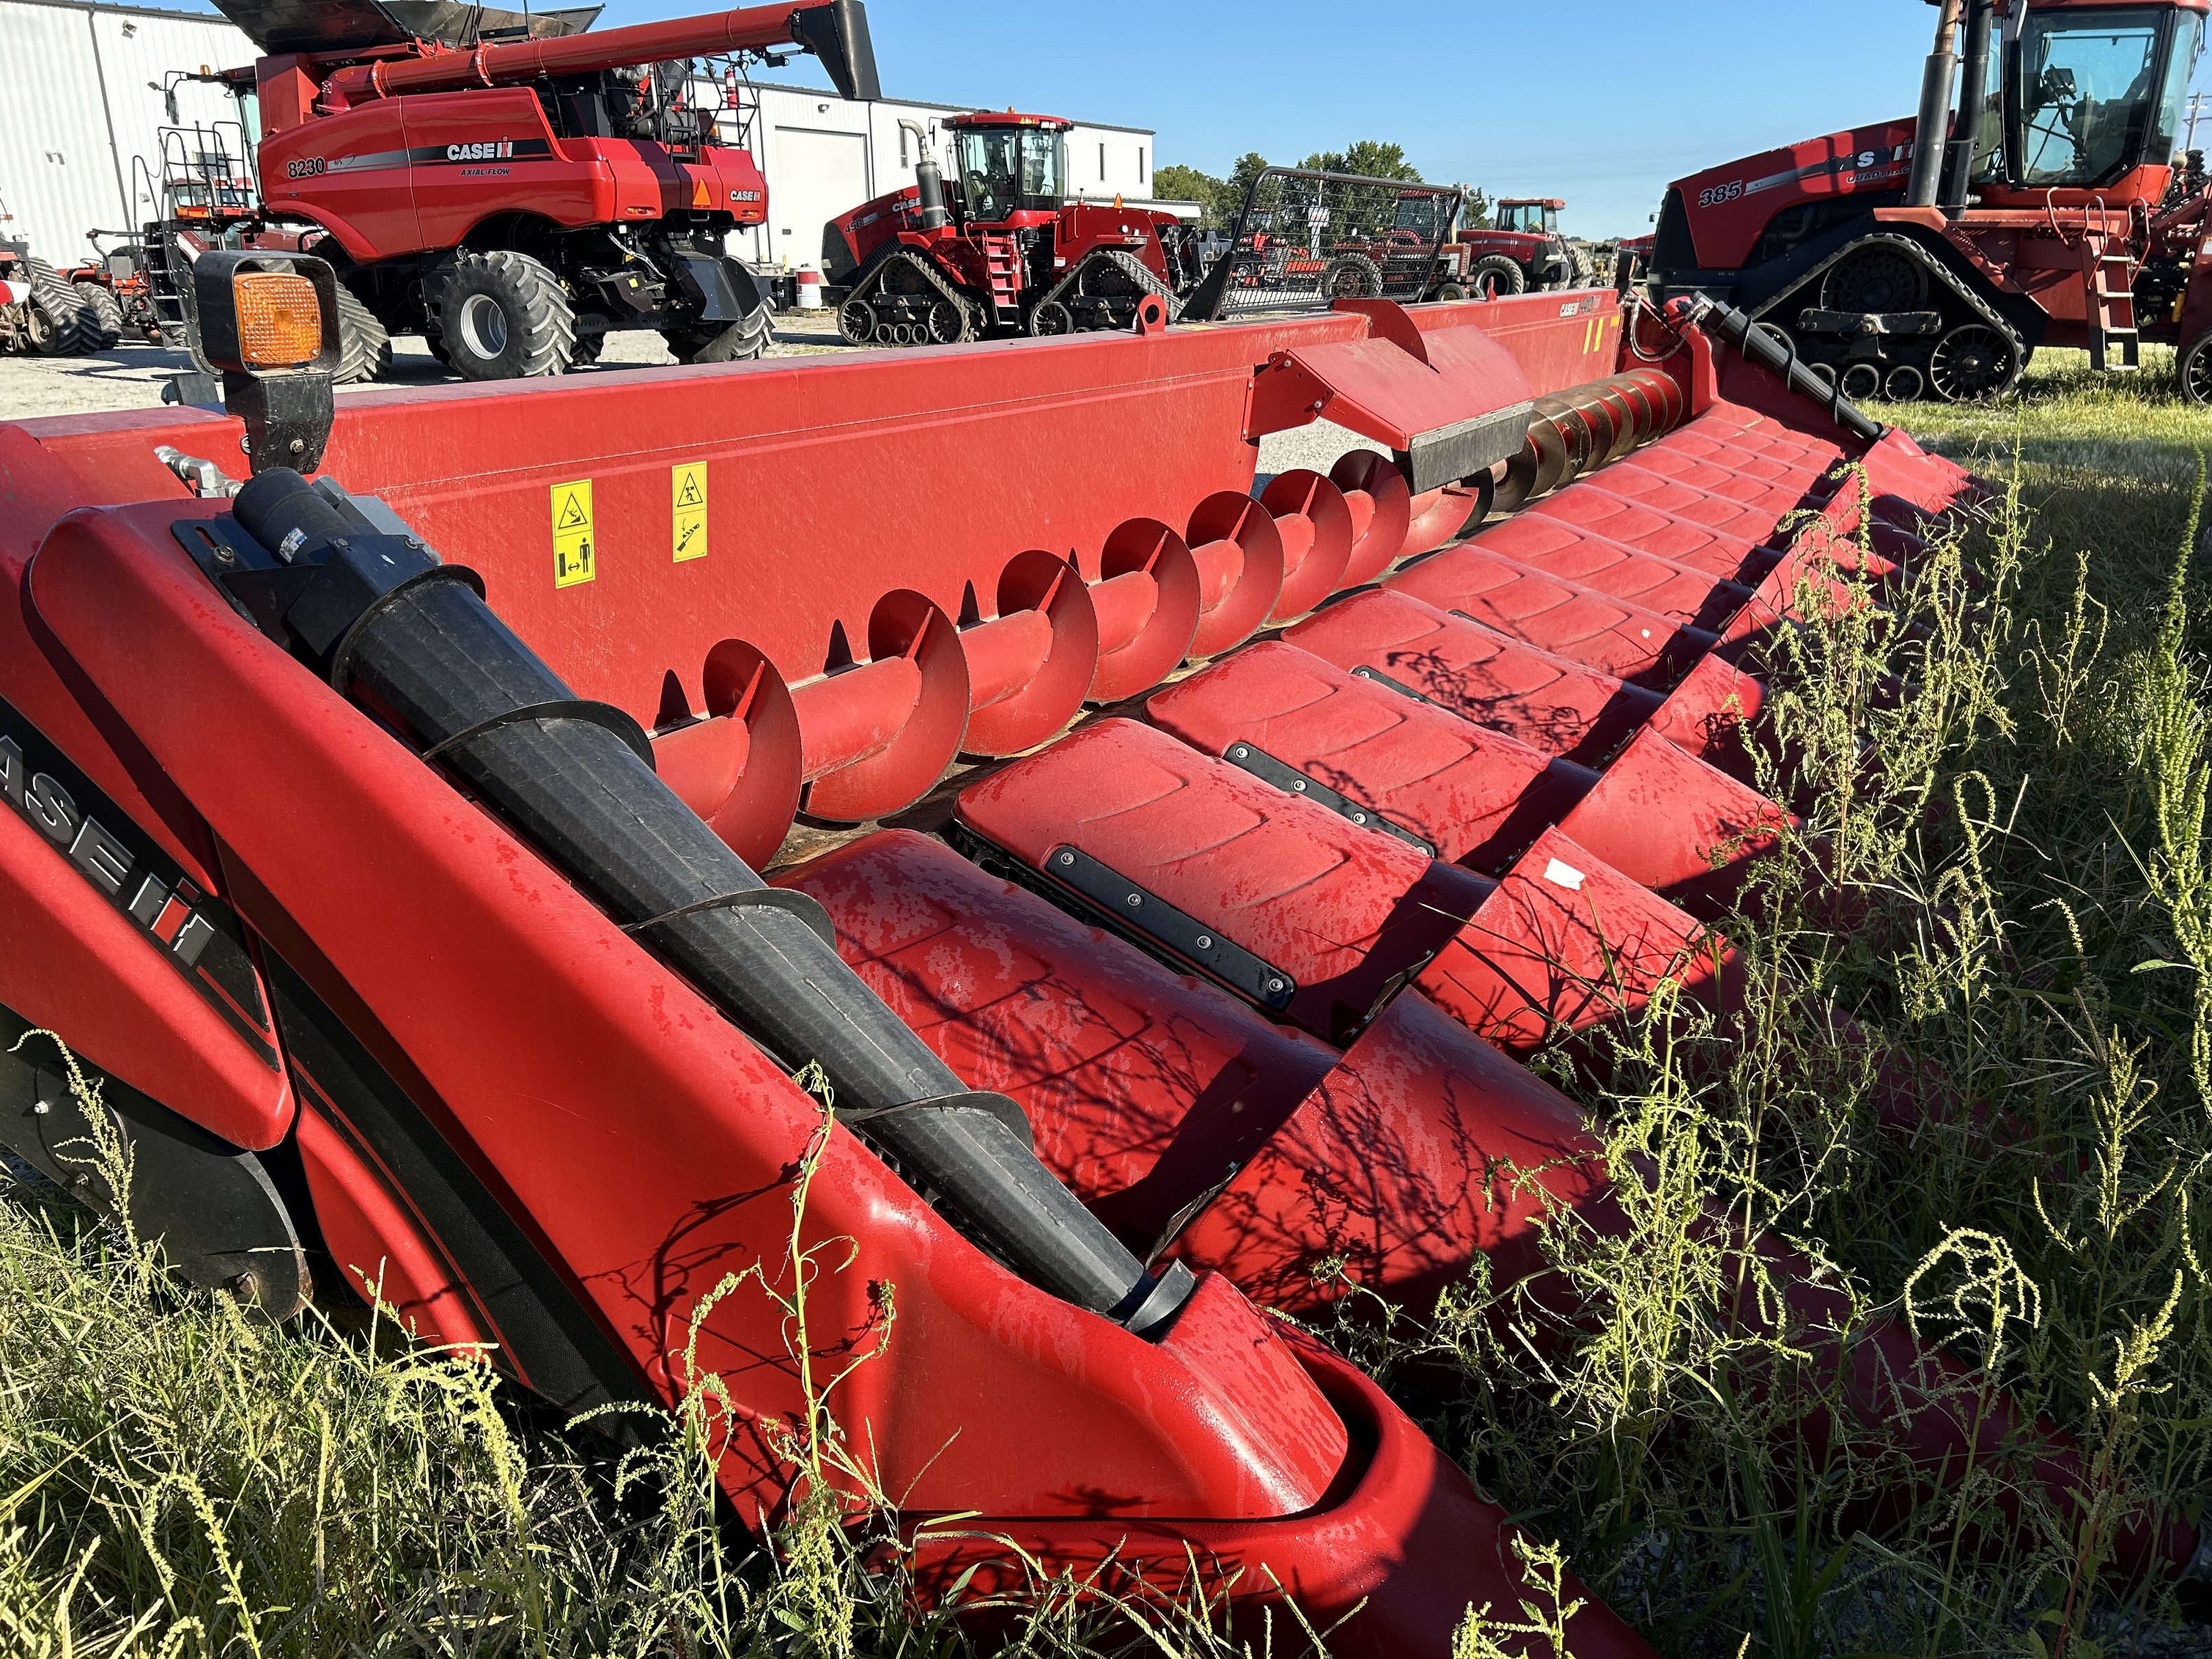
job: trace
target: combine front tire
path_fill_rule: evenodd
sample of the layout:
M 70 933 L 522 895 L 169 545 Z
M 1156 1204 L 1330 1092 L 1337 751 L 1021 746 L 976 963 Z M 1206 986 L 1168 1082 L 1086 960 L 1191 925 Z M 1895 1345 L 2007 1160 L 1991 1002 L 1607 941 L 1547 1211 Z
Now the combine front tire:
M 100 350 L 113 349 L 119 343 L 124 330 L 125 321 L 121 307 L 112 292 L 99 283 L 87 280 L 78 280 L 73 286 L 83 307 L 92 316 L 95 331 L 96 348 Z
M 27 261 L 31 278 L 33 344 L 41 354 L 51 356 L 85 355 L 98 349 L 98 330 L 95 319 L 73 285 L 62 280 L 51 265 L 33 257 Z
M 1477 296 L 1487 300 L 1521 294 L 1526 289 L 1526 276 L 1520 264 L 1508 255 L 1494 254 L 1476 260 L 1469 270 L 1468 281 Z
M 575 329 L 573 305 L 551 270 L 536 259 L 513 251 L 495 250 L 483 254 L 465 254 L 456 261 L 441 301 L 440 332 L 453 369 L 463 378 L 479 381 L 562 374 L 573 360 Z
M 1376 261 L 1362 254 L 1346 254 L 1331 260 L 1322 273 L 1320 289 L 1322 297 L 1332 301 L 1339 298 L 1372 299 L 1382 297 L 1384 287 L 1383 273 Z
M 334 380 L 339 385 L 380 380 L 389 372 L 393 353 L 387 329 L 371 310 L 342 283 L 337 288 L 340 359 Z

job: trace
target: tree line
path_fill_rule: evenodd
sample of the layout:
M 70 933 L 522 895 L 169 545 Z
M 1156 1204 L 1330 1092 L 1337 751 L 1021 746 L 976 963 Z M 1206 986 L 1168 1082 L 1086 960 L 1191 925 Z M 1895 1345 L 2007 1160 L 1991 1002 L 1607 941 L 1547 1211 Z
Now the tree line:
M 1206 228 L 1232 229 L 1255 178 L 1271 163 L 1255 151 L 1240 156 L 1228 177 L 1223 179 L 1182 164 L 1155 167 L 1152 182 L 1153 194 L 1158 199 L 1197 202 L 1203 210 L 1202 225 Z M 1415 183 L 1425 182 L 1400 144 L 1361 139 L 1341 151 L 1316 151 L 1294 165 L 1302 168 Z M 1462 222 L 1469 228 L 1490 228 L 1490 200 L 1483 191 L 1462 184 L 1464 204 Z

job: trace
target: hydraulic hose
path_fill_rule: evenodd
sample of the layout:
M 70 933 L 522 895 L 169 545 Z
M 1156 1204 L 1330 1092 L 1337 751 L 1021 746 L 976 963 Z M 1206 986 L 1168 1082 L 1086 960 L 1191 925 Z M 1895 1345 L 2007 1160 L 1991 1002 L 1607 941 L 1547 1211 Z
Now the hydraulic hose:
M 359 688 L 374 695 L 422 744 L 644 945 L 679 970 L 787 1068 L 818 1062 L 834 1089 L 841 1116 L 890 1153 L 915 1184 L 935 1193 L 1017 1271 L 1051 1293 L 1144 1333 L 1162 1327 L 1194 1285 L 1179 1265 L 1154 1278 L 1036 1158 L 1020 1109 L 1005 1097 L 974 1094 L 838 957 L 817 907 L 765 884 L 654 773 L 642 734 L 618 711 L 584 702 L 486 605 L 465 573 L 408 542 L 368 533 L 292 471 L 275 467 L 241 488 L 233 506 L 239 526 L 283 562 L 319 568 L 285 621 L 343 695 Z

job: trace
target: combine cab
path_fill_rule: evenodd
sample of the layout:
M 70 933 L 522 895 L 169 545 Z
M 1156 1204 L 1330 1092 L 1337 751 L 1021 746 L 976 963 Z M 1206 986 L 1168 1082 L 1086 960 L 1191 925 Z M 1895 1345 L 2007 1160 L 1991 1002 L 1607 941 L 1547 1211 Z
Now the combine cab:
M 175 252 L 156 263 L 156 285 L 181 299 L 191 291 L 175 268 L 209 243 L 208 216 L 228 222 L 224 246 L 314 251 L 339 270 L 349 378 L 371 378 L 388 357 L 390 333 L 421 331 L 455 373 L 472 380 L 554 374 L 597 358 L 610 331 L 656 330 L 686 362 L 757 356 L 769 337 L 766 296 L 749 268 L 725 249 L 730 233 L 765 218 L 766 190 L 757 164 L 696 100 L 702 85 L 736 85 L 736 61 L 786 46 L 816 53 L 846 96 L 877 97 L 876 70 L 860 0 L 811 0 L 582 34 L 596 10 L 532 15 L 471 7 L 343 4 L 303 8 L 285 0 L 227 0 L 225 9 L 268 53 L 253 67 L 216 77 L 258 106 L 257 188 L 241 207 L 231 185 L 213 186 L 214 200 L 178 200 L 154 239 Z M 694 66 L 700 58 L 730 64 L 720 82 Z
M 772 1426 L 809 1409 L 781 1308 L 724 1276 L 786 1257 L 794 1184 L 812 1153 L 806 1242 L 846 1241 L 809 1293 L 809 1339 L 853 1370 L 834 1402 L 910 1522 L 959 1517 L 915 1535 L 930 1594 L 1019 1590 L 1029 1562 L 1219 1605 L 1248 1639 L 1294 1598 L 1334 1653 L 1397 1659 L 1447 1652 L 1468 1607 L 1535 1601 L 1509 1522 L 1365 1376 L 1298 1329 L 1259 1310 L 1314 1306 L 1312 1267 L 1335 1257 L 1418 1312 L 1486 1256 L 1499 1285 L 1533 1269 L 1538 1182 L 1562 1204 L 1607 1191 L 1578 1110 L 1521 1063 L 1563 1030 L 1591 1031 L 1672 975 L 1724 1018 L 1740 988 L 1717 935 L 1731 883 L 1787 815 L 1747 783 L 1740 726 L 1765 691 L 1745 653 L 1790 622 L 1803 577 L 1854 559 L 1877 582 L 1909 581 L 1919 538 L 1976 496 L 1956 467 L 1834 401 L 1739 316 L 1679 310 L 1639 359 L 1611 293 L 1410 310 L 1382 299 L 1231 327 L 1175 328 L 1148 293 L 1130 330 L 912 354 L 648 370 L 594 386 L 434 387 L 356 398 L 333 416 L 337 289 L 322 262 L 212 250 L 191 270 L 229 412 L 141 413 L 0 426 L 0 1022 L 66 1040 L 102 1087 L 135 1158 L 140 1218 L 182 1272 L 284 1316 L 379 1287 L 425 1340 L 484 1346 L 532 1389 L 572 1409 L 683 1387 L 687 1350 L 730 1391 L 734 1421 Z M 1972 1447 L 2051 1437 L 2037 1474 L 2088 1515 L 2081 1461 L 2050 1431 L 1987 1401 L 1899 1328 L 1873 1327 L 1850 1348 L 1866 1431 L 1954 1483 Z M 113 1197 L 74 1160 L 85 1103 L 46 1038 L 0 1048 L 0 1143 L 96 1203 Z M 749 1523 L 776 1518 L 798 1492 L 787 1439 L 736 1434 L 720 1477 Z M 1262 439 L 1318 418 L 1377 446 L 1254 491 Z M 1569 1579 L 1577 1659 L 1649 1659 L 1626 1626 Z M 1772 1241 L 1757 1244 L 1790 1320 L 1836 1317 L 1832 1292 Z M 2193 1527 L 2144 1523 L 2118 1547 L 2137 1571 L 2187 1561 Z M 957 534 L 938 514 L 885 510 L 882 483 L 962 503 Z
M 2197 239 L 2165 205 L 2185 95 L 2203 46 L 2207 0 L 1944 0 L 1918 117 L 1865 126 L 1731 162 L 1677 182 L 1666 193 L 1651 258 L 1655 295 L 1710 294 L 1747 312 L 1771 337 L 1852 398 L 1978 399 L 2007 394 L 2039 345 L 2086 348 L 2097 370 L 2135 370 L 2142 340 L 2173 342 L 2184 349 L 2184 390 L 2200 401 L 2212 393 L 2212 284 L 2197 289 Z
M 948 179 L 919 123 L 901 121 L 919 149 L 915 184 L 855 208 L 824 227 L 823 265 L 842 337 L 852 344 L 908 345 L 949 343 L 1012 331 L 1042 336 L 1128 326 L 1146 295 L 1159 296 L 1173 316 L 1199 276 L 1194 240 L 1171 215 L 1085 202 L 1066 203 L 1066 119 L 1009 112 L 963 114 L 949 118 L 953 167 Z

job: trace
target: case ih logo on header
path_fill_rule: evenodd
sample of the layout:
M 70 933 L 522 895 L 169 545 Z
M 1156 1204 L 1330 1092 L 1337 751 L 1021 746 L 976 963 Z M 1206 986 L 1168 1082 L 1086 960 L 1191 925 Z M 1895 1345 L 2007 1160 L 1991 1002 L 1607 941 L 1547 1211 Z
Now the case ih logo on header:
M 48 842 L 103 900 L 123 915 L 263 1060 L 273 1068 L 277 1061 L 273 1026 L 238 923 L 222 902 L 198 890 L 155 843 L 13 707 L 0 699 L 0 799 Z
M 514 146 L 512 141 L 503 137 L 495 142 L 450 144 L 445 148 L 444 160 L 459 162 L 511 159 L 514 153 Z

